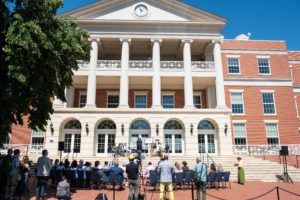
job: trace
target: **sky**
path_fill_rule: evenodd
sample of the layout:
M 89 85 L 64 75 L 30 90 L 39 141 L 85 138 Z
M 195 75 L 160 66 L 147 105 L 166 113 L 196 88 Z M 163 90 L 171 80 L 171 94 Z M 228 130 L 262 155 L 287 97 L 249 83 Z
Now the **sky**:
M 222 33 L 226 39 L 233 39 L 238 35 L 242 33 L 246 34 L 251 32 L 251 39 L 256 40 L 283 40 L 287 42 L 287 46 L 290 51 L 300 51 L 300 0 L 180 0 L 183 2 L 220 16 L 228 20 L 226 25 Z M 64 0 L 64 7 L 59 10 L 59 13 L 65 12 L 73 9 L 96 1 L 97 0 Z

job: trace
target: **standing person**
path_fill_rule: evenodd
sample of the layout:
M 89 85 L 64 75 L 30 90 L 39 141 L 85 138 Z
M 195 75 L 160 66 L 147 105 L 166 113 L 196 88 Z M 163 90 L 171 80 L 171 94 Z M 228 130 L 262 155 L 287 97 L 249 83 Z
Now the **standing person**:
M 139 136 L 136 143 L 137 147 L 137 151 L 140 152 L 142 151 L 142 142 L 143 144 L 141 137 Z
M 50 173 L 51 168 L 51 164 L 50 159 L 46 156 L 48 156 L 48 152 L 47 150 L 43 150 L 42 152 L 42 156 L 38 158 L 37 165 L 37 176 L 38 182 L 36 188 L 36 199 L 38 199 L 43 197 L 45 188 L 47 185 L 48 180 Z
M 169 197 L 170 200 L 174 200 L 173 186 L 172 183 L 172 174 L 175 173 L 175 168 L 172 163 L 168 161 L 168 155 L 164 155 L 163 160 L 164 161 L 161 161 L 157 169 L 158 174 L 160 174 L 160 200 L 163 200 L 164 198 L 165 187 L 167 187 L 170 194 Z
M 208 169 L 205 163 L 201 162 L 201 160 L 198 156 L 198 158 L 196 158 L 196 164 L 194 170 L 196 174 L 196 182 L 197 196 L 197 200 L 200 200 L 201 197 L 200 192 L 202 192 L 202 200 L 206 200 L 206 189 L 207 177 Z
M 12 156 L 10 161 L 9 162 L 8 171 L 8 175 L 6 191 L 6 198 L 10 197 L 12 200 L 15 192 L 15 189 L 17 185 L 18 180 L 18 176 L 20 164 L 19 155 L 20 157 L 20 151 L 19 149 L 15 149 L 14 151 L 14 155 Z
M 129 164 L 126 165 L 126 172 L 128 180 L 129 191 L 129 199 L 132 200 L 137 200 L 138 198 L 138 186 L 139 188 L 138 181 L 138 171 L 139 167 L 138 166 L 134 161 L 134 157 L 133 155 L 129 155 L 128 157 L 129 161 Z
M 7 155 L 3 157 L 2 162 L 1 171 L 0 169 L 0 174 L 2 178 L 0 180 L 1 185 L 0 186 L 0 190 L 1 188 L 0 194 L 3 195 L 5 194 L 5 190 L 7 185 L 9 169 L 10 169 L 11 165 L 13 151 L 12 149 L 8 149 L 7 154 Z
M 165 143 L 165 153 L 169 154 L 167 153 L 169 153 L 169 147 L 168 143 Z
M 238 163 L 234 165 L 238 167 L 238 184 L 244 185 L 245 184 L 245 180 L 244 167 L 243 162 L 241 157 L 237 157 L 237 159 Z

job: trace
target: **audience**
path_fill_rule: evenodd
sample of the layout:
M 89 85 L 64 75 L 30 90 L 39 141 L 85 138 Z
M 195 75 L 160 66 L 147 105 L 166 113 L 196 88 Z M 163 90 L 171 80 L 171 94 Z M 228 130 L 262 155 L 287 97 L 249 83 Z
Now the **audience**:
M 182 165 L 182 171 L 184 172 L 189 171 L 189 166 L 188 168 L 187 163 L 188 162 L 184 161 L 182 163 L 183 167 Z
M 180 167 L 180 165 L 177 161 L 175 164 L 175 173 L 183 172 L 183 171 Z

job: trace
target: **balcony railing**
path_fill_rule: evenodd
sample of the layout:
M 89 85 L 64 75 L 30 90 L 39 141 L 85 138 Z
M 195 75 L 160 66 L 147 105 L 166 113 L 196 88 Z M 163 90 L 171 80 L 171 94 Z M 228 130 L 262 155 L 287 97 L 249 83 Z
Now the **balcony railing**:
M 193 61 L 192 64 L 192 71 L 197 72 L 215 71 L 215 64 L 214 62 L 202 61 Z
M 121 70 L 121 61 L 119 60 L 98 60 L 97 66 L 97 70 L 113 70 L 113 71 L 117 70 Z
M 184 71 L 184 66 L 183 61 L 161 61 L 161 70 L 164 71 Z
M 279 152 L 282 146 L 288 146 L 290 156 L 291 155 L 300 155 L 300 144 L 283 144 L 279 145 L 233 145 L 233 152 L 234 154 L 243 155 L 254 155 L 258 156 L 273 155 L 279 155 Z
M 129 70 L 135 71 L 136 70 L 152 70 L 153 68 L 152 60 L 133 60 L 129 62 Z
M 19 149 L 22 156 L 27 155 L 27 156 L 32 155 L 41 155 L 43 150 L 44 150 L 44 145 L 36 145 L 20 144 L 3 144 L 3 147 L 0 149 L 5 153 L 6 153 L 8 149 L 14 149 L 12 150 Z
M 121 61 L 119 60 L 98 60 L 97 65 L 97 70 L 100 71 L 117 71 L 121 70 Z M 151 71 L 153 68 L 153 64 L 152 60 L 131 60 L 129 63 L 129 70 L 132 71 Z M 214 62 L 204 61 L 192 61 L 192 71 L 195 72 L 214 72 L 215 70 L 215 64 Z M 184 62 L 182 61 L 161 61 L 161 71 L 184 71 Z M 78 62 L 79 70 L 81 71 L 85 71 L 89 70 L 89 63 L 86 61 L 79 60 Z

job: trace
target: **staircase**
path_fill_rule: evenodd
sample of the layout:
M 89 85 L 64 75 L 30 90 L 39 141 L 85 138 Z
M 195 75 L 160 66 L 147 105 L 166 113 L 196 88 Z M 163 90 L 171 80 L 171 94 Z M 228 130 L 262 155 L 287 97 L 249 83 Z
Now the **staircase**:
M 276 182 L 276 175 L 281 175 L 283 172 L 283 166 L 275 162 L 272 162 L 268 160 L 264 160 L 257 158 L 247 156 L 243 156 L 242 159 L 244 163 L 244 166 L 246 181 L 253 180 L 263 181 L 268 182 Z M 231 172 L 230 181 L 237 181 L 237 168 L 233 164 L 237 163 L 236 156 L 211 156 L 211 159 L 203 158 L 204 162 L 210 165 L 212 163 L 212 159 L 217 165 L 221 163 L 224 170 Z M 194 168 L 196 157 L 192 156 L 171 156 L 170 154 L 169 159 L 172 163 L 178 162 L 182 167 L 182 161 L 186 161 L 191 170 Z M 78 160 L 82 159 L 85 161 L 89 161 L 94 165 L 95 160 L 99 160 L 101 164 L 99 165 L 103 165 L 104 161 L 113 162 L 113 157 L 103 157 L 87 156 L 75 158 L 74 159 Z M 288 172 L 290 176 L 294 182 L 300 182 L 300 169 L 288 166 Z M 150 160 L 155 167 L 160 159 L 159 157 L 147 157 L 142 161 L 143 171 L 148 165 L 148 163 Z M 119 157 L 118 159 L 120 166 L 128 163 L 127 157 Z M 69 158 L 70 163 L 73 158 Z M 53 160 L 57 158 L 54 156 Z

